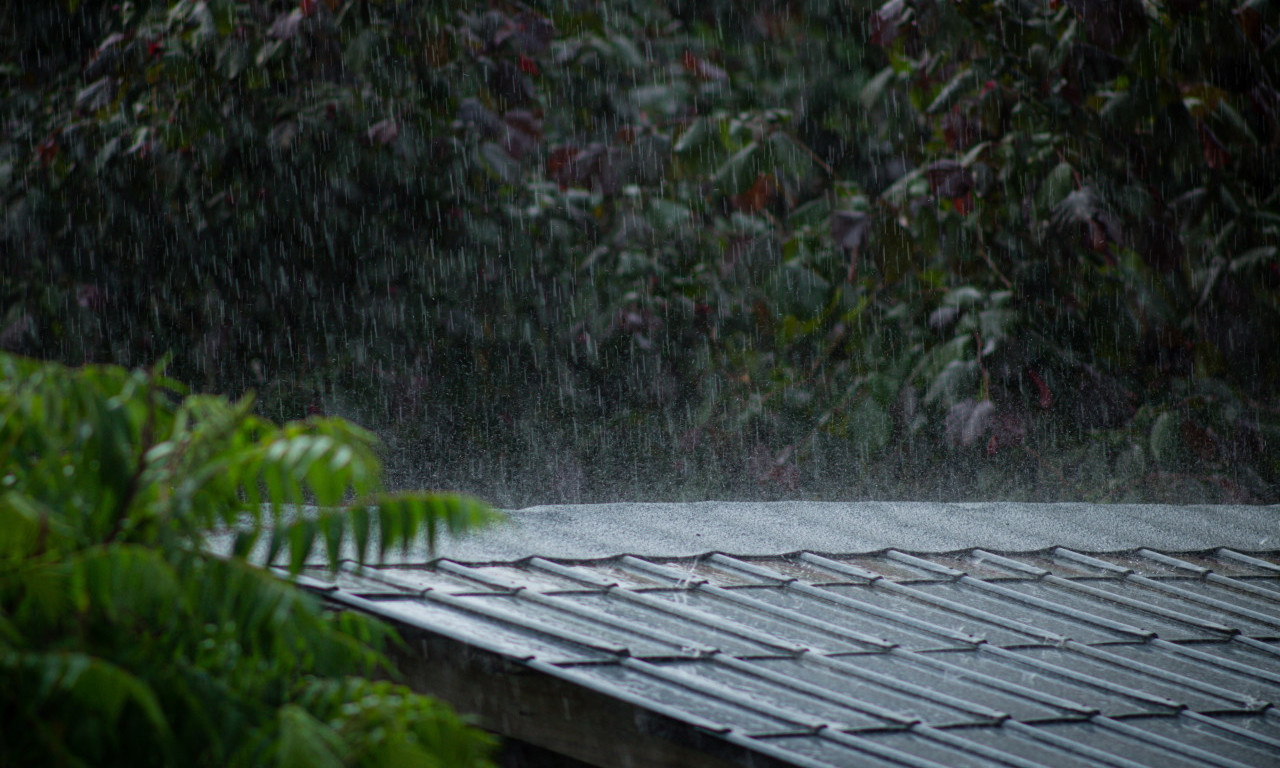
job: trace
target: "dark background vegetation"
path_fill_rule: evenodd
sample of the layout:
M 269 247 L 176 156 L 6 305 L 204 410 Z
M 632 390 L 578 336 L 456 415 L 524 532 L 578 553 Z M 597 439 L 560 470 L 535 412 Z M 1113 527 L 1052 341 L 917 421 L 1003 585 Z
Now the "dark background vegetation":
M 278 420 L 319 412 L 350 417 L 383 435 L 396 482 L 475 491 L 502 505 L 629 498 L 973 498 L 1276 502 L 1280 497 L 1280 90 L 1280 13 L 1275 2 L 928 1 L 771 2 L 411 2 L 367 0 L 60 2 L 0 4 L 0 348 L 70 362 L 150 363 L 172 352 L 171 374 L 204 391 L 259 393 L 259 411 Z

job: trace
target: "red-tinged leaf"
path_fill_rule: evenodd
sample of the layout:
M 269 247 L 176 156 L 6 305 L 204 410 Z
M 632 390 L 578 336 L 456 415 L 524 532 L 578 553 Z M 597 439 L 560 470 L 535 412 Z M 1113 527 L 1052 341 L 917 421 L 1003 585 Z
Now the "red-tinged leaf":
M 518 49 L 526 55 L 537 55 L 547 50 L 554 36 L 555 28 L 551 21 L 544 17 L 530 12 L 523 12 L 515 20 L 515 27 L 512 38 Z
M 1107 252 L 1111 242 L 1121 242 L 1123 236 L 1118 219 L 1109 211 L 1093 187 L 1086 186 L 1070 193 L 1053 208 L 1052 219 L 1055 226 L 1080 238 L 1085 246 L 1096 252 Z
M 533 138 L 541 138 L 543 124 L 541 114 L 525 109 L 513 109 L 506 112 L 503 116 L 503 121 L 510 127 Z
M 929 165 L 925 170 L 925 174 L 934 195 L 941 198 L 957 198 L 965 196 L 972 189 L 973 183 L 970 171 L 958 162 L 953 160 L 940 160 Z
M 548 174 L 563 188 L 574 186 L 588 186 L 608 194 L 616 194 L 621 187 L 622 181 L 619 175 L 620 150 L 609 147 L 599 141 L 569 155 L 566 162 L 564 150 L 553 150 L 552 155 L 548 160 Z M 552 172 L 553 162 L 556 169 Z
M 987 456 L 995 456 L 999 448 L 999 442 L 996 435 L 992 434 L 989 440 L 986 449 Z
M 426 41 L 424 45 L 424 58 L 429 66 L 438 69 L 448 64 L 452 59 L 452 41 L 445 32 L 441 31 Z
M 561 146 L 553 149 L 547 155 L 544 172 L 547 177 L 556 180 L 563 187 L 567 186 L 566 170 L 578 153 L 578 148 L 573 146 Z
M 1053 393 L 1043 379 L 1033 370 L 1028 369 L 1027 373 L 1038 393 L 1038 404 L 1041 408 L 1046 409 L 1050 408 L 1054 400 Z
M 304 16 L 310 16 L 315 13 L 319 5 L 319 0 L 300 0 L 299 9 Z
M 42 164 L 47 165 L 51 163 L 56 157 L 60 149 L 59 143 L 54 135 L 50 134 L 45 140 L 38 145 L 36 151 L 37 157 Z
M 1246 38 L 1254 45 L 1260 49 L 1266 47 L 1266 40 L 1264 34 L 1264 23 L 1262 15 L 1257 9 L 1245 4 L 1233 10 L 1233 14 Z
M 1199 126 L 1199 136 L 1201 141 L 1204 159 L 1207 166 L 1214 169 L 1225 167 L 1230 161 L 1230 155 L 1226 148 L 1210 128 L 1201 122 Z
M 960 216 L 965 216 L 974 210 L 975 206 L 973 195 L 970 191 L 962 196 L 950 198 L 954 209 Z
M 1088 244 L 1091 250 L 1098 252 L 1102 252 L 1106 251 L 1110 240 L 1106 229 L 1101 222 L 1096 219 L 1090 219 L 1088 222 Z
M 776 196 L 777 186 L 772 176 L 761 172 L 751 186 L 739 194 L 732 196 L 731 202 L 737 209 L 746 213 L 755 213 L 766 208 Z
M 694 54 L 686 48 L 682 55 L 682 67 L 697 79 L 705 81 L 727 82 L 729 78 L 727 72 L 719 67 Z
M 574 151 L 558 171 L 555 176 L 556 181 L 563 186 L 587 186 L 595 173 L 606 150 L 602 143 L 596 142 L 583 149 Z
M 624 125 L 615 131 L 614 139 L 616 143 L 622 144 L 628 146 L 633 146 L 639 133 L 637 127 L 633 125 Z
M 521 54 L 518 58 L 518 67 L 522 73 L 535 76 L 539 74 L 539 69 L 536 62 L 527 56 Z
M 1209 428 L 1202 427 L 1189 419 L 1183 419 L 1180 425 L 1180 431 L 1183 444 L 1196 453 L 1202 461 L 1213 461 L 1216 457 L 1217 446 L 1213 430 Z
M 1057 94 L 1073 106 L 1078 106 L 1082 103 L 1083 97 L 1082 93 L 1079 87 L 1075 82 L 1067 81 L 1057 90 Z
M 521 159 L 529 152 L 536 148 L 542 136 L 542 120 L 539 114 L 523 109 L 513 109 L 505 113 L 502 119 L 505 124 L 505 129 L 501 138 L 501 145 L 514 159 Z
M 949 150 L 960 152 L 969 148 L 978 139 L 978 125 L 961 114 L 958 106 L 942 118 L 941 124 L 944 140 Z

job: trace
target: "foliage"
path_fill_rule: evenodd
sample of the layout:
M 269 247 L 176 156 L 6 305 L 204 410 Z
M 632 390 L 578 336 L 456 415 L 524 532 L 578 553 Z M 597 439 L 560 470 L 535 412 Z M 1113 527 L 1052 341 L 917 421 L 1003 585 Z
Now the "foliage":
M 388 672 L 379 648 L 392 639 L 386 628 L 360 615 L 323 612 L 317 600 L 239 555 L 211 556 L 203 540 L 215 527 L 234 527 L 243 553 L 263 531 L 296 573 L 316 543 L 333 552 L 354 535 L 363 560 L 369 529 L 380 533 L 377 548 L 408 543 L 444 524 L 459 531 L 485 522 L 493 513 L 469 498 L 440 494 L 378 494 L 378 465 L 368 433 L 334 418 L 277 426 L 250 414 L 252 401 L 188 395 L 159 373 L 92 366 L 74 370 L 0 354 L 0 714 L 6 723 L 0 765 L 487 765 L 488 736 L 468 728 L 448 707 L 388 682 L 373 682 L 354 675 Z M 285 522 L 282 504 L 300 502 L 306 495 L 335 509 L 311 518 Z
M 1145 498 L 1176 481 L 1209 498 L 1276 499 L 1280 471 L 1272 445 L 1280 433 L 1280 331 L 1278 13 L 1272 2 L 936 2 L 660 2 L 494 5 L 352 0 L 239 4 L 226 0 L 117 4 L 85 0 L 26 42 L 28 19 L 7 18 L 6 131 L 0 151 L 6 217 L 0 247 L 20 256 L 1 297 L 0 345 L 71 360 L 147 361 L 172 348 L 178 376 L 218 390 L 262 386 L 273 409 L 342 409 L 344 400 L 381 403 L 368 419 L 443 430 L 425 449 L 460 438 L 493 444 L 495 463 L 548 424 L 563 424 L 583 457 L 625 432 L 625 452 L 704 456 L 719 472 L 726 452 L 759 481 L 792 493 L 821 454 L 894 467 L 906 477 L 923 467 L 1002 468 L 1050 485 L 1052 497 Z

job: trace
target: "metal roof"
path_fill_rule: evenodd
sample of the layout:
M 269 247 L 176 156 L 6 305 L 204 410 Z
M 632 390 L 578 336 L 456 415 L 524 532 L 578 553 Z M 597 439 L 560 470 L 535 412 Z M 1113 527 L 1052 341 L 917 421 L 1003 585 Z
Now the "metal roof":
M 456 558 L 372 568 L 310 569 L 301 581 L 334 603 L 383 617 L 399 626 L 409 642 L 403 658 L 411 682 L 479 715 L 486 727 L 587 762 L 619 765 L 970 766 L 1159 766 L 1280 766 L 1280 548 L 1248 553 L 1221 547 L 1180 552 L 1134 547 L 1116 553 L 1056 547 L 1025 551 L 970 546 L 950 552 L 891 549 L 862 554 L 815 547 L 783 554 L 616 555 L 602 558 L 530 557 L 463 562 Z M 1063 528 L 1063 540 L 1080 540 Z
M 853 553 L 894 548 L 909 551 L 952 551 L 974 547 L 1023 552 L 1057 546 L 1093 551 L 1129 550 L 1142 547 L 1183 551 L 1220 547 L 1254 551 L 1280 548 L 1280 506 L 1216 505 L 1170 505 L 994 502 L 972 503 L 901 502 L 736 502 L 710 501 L 693 503 L 627 503 L 533 507 L 509 513 L 510 523 L 475 536 L 441 542 L 433 555 L 421 550 L 395 556 L 410 562 L 423 562 L 437 555 L 465 561 L 514 560 L 531 556 L 578 559 L 620 555 L 683 556 L 715 551 L 745 555 L 761 555 L 802 550 Z

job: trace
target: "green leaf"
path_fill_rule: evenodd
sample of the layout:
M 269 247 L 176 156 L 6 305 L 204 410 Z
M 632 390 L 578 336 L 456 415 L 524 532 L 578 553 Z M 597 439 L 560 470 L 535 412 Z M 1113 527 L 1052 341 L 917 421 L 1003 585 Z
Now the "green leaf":
M 730 157 L 715 173 L 712 178 L 717 187 L 727 194 L 737 194 L 755 181 L 759 169 L 755 158 L 760 145 L 756 142 L 752 141 Z
M 985 297 L 982 291 L 973 286 L 966 285 L 954 288 L 948 291 L 941 302 L 945 306 L 951 306 L 959 308 L 968 308 L 982 303 Z
M 711 140 L 713 135 L 709 127 L 707 119 L 703 117 L 698 117 L 691 121 L 681 132 L 673 147 L 673 151 L 678 154 L 682 154 L 706 147 Z
M 1051 210 L 1067 196 L 1073 190 L 1075 172 L 1072 166 L 1065 161 L 1055 166 L 1045 178 L 1036 194 L 1035 201 L 1040 216 L 1044 215 Z
M 299 706 L 289 705 L 281 708 L 278 716 L 280 733 L 276 765 L 282 768 L 343 768 L 345 761 L 342 757 L 345 745 L 340 735 Z
M 859 99 L 864 109 L 871 109 L 880 99 L 884 91 L 895 78 L 897 72 L 890 64 L 882 69 L 866 83 L 859 95 Z
M 1181 420 L 1173 413 L 1165 411 L 1157 417 L 1150 430 L 1149 443 L 1151 452 L 1156 461 L 1163 465 L 1168 466 L 1176 461 L 1181 451 Z
M 871 397 L 861 397 L 848 416 L 848 437 L 860 454 L 865 455 L 875 453 L 888 444 L 892 436 L 893 422 L 887 410 Z
M 971 68 L 966 68 L 955 74 L 949 82 L 945 85 L 926 109 L 927 114 L 938 114 L 949 109 L 963 96 L 974 88 L 977 82 L 977 73 Z
M 497 178 L 506 183 L 511 184 L 517 183 L 522 178 L 522 171 L 519 161 L 512 157 L 507 151 L 497 144 L 492 142 L 486 142 L 480 145 L 480 155 L 486 168 Z
M 287 532 L 289 548 L 289 570 L 294 573 L 299 572 L 306 563 L 314 545 L 319 532 L 319 527 L 315 521 L 304 519 L 291 524 Z

